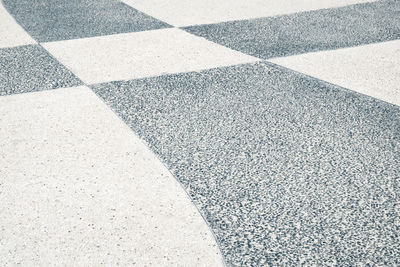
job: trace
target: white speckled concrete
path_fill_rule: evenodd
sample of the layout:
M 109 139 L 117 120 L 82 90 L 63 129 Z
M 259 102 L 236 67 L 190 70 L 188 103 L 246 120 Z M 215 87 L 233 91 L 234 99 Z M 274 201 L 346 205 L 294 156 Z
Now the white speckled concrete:
M 271 59 L 270 61 L 275 63 L 297 71 L 344 87 L 388 102 L 393 104 L 400 105 L 400 40 L 380 43 L 329 51 L 324 51 L 288 57 Z
M 218 248 L 208 227 L 181 187 L 168 171 L 126 125 L 100 100 L 85 86 L 0 97 L 0 266 L 54 266 L 113 266 L 117 265 L 158 266 L 219 266 L 223 264 Z
M 353 4 L 368 2 L 373 2 L 370 0 L 287 0 L 283 1 L 275 0 L 231 0 L 227 1 L 205 0 L 121 0 L 127 4 L 156 18 L 178 27 L 193 25 L 216 23 L 226 21 L 238 20 L 265 17 L 304 11 L 343 6 Z
M 7 11 L 4 7 L 1 0 L 0 1 L 0 48 L 11 47 L 30 44 L 36 43 L 22 28 Z
M 185 32 L 183 30 L 171 28 L 151 31 L 106 36 L 47 43 L 42 44 L 50 53 L 86 83 L 91 84 L 117 80 L 124 80 L 154 76 L 170 73 L 186 72 L 245 63 L 258 61 L 259 59 L 230 49 Z

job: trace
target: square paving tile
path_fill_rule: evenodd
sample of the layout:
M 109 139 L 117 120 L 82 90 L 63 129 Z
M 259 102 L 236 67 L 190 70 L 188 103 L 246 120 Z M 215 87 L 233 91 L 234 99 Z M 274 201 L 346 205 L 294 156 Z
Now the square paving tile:
M 43 45 L 47 50 L 85 82 L 89 84 L 111 81 L 155 76 L 167 73 L 175 73 L 202 70 L 217 67 L 258 61 L 259 59 L 249 56 L 187 33 L 182 30 L 175 29 L 165 29 L 135 33 L 112 35 L 100 37 L 45 43 Z
M 51 56 L 43 48 L 38 45 L 28 45 L 16 47 L 0 49 L 0 95 L 6 95 L 15 93 L 19 93 L 75 86 L 83 83 L 72 73 Z
M 166 23 L 157 20 L 119 1 L 113 0 L 54 0 L 50 1 L 46 0 L 35 0 L 34 4 L 29 0 L 4 0 L 4 4 L 9 11 L 28 33 L 36 39 L 41 42 L 72 39 L 113 34 L 127 32 L 134 32 L 169 27 Z

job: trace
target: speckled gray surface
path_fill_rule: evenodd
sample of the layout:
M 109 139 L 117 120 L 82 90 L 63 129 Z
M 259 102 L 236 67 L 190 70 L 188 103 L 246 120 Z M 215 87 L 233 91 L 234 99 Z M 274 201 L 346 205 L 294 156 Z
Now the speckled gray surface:
M 400 264 L 399 216 L 400 140 L 400 107 L 362 95 L 264 63 L 256 63 L 196 72 L 93 85 L 92 89 L 112 107 L 135 132 L 139 134 L 160 157 L 186 189 L 209 223 L 217 238 L 228 264 L 236 266 L 249 266 L 282 265 L 297 266 L 301 264 L 319 266 L 328 265 L 351 266 L 377 265 L 394 266 Z
M 214 24 L 186 27 L 184 29 L 189 32 L 244 53 L 265 59 L 316 51 L 341 48 L 391 40 L 400 39 L 400 0 L 382 1 L 360 4 L 337 8 L 325 9 L 275 17 L 238 21 L 226 22 Z
M 121 33 L 141 31 L 169 27 L 168 24 L 155 19 L 119 1 L 113 0 L 33 0 L 3 0 L 4 5 L 17 21 L 32 37 L 41 42 L 72 39 Z
M 28 45 L 26 46 L 22 46 L 10 48 L 4 48 L 0 49 L 0 96 L 17 93 L 29 92 L 42 90 L 76 86 L 83 83 L 72 73 L 51 56 L 40 45 Z

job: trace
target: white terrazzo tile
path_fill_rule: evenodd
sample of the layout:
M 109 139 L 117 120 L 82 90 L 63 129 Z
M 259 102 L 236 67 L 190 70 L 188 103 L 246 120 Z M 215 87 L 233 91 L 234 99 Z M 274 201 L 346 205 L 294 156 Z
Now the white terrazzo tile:
M 280 58 L 271 59 L 269 61 L 334 84 L 386 101 L 393 104 L 400 105 L 400 40 L 393 41 L 335 50 L 318 52 Z
M 145 13 L 170 24 L 178 27 L 194 25 L 216 23 L 226 21 L 240 20 L 247 19 L 273 16 L 292 13 L 325 8 L 330 8 L 360 3 L 373 2 L 370 0 L 288 0 L 284 1 L 274 0 L 233 0 L 227 1 L 205 0 L 121 0 L 125 3 Z
M 91 91 L 86 87 L 70 88 L 0 97 L 0 266 L 13 266 L 20 264 L 24 266 L 113 266 L 118 265 L 157 266 L 219 266 L 223 264 L 216 244 L 208 227 L 181 187 L 168 171 L 128 127 Z
M 0 48 L 19 46 L 24 45 L 36 43 L 23 29 L 14 19 L 7 11 L 4 7 L 1 0 L 0 2 Z
M 81 39 L 44 43 L 43 46 L 56 58 L 85 82 L 89 84 L 154 76 L 170 73 L 176 73 L 194 71 L 218 67 L 258 61 L 259 59 L 230 49 L 185 32 L 179 29 L 170 28 L 158 30 Z

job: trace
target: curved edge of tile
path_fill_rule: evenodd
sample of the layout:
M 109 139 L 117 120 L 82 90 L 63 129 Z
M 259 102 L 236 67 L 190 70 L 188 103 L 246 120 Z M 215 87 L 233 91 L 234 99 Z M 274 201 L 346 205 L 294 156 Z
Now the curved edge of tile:
M 2 0 L 0 0 L 0 19 L 2 26 L 0 29 L 0 48 L 11 47 L 31 44 L 35 44 L 36 42 L 16 21 L 13 16 L 9 13 L 4 4 Z
M 86 86 L 75 87 L 0 97 L 0 145 L 3 149 L 0 155 L 0 249 L 0 265 L 17 264 L 49 265 L 56 262 L 62 265 L 137 264 L 137 265 L 224 266 L 224 260 L 212 232 L 197 208 L 181 185 L 157 157 L 129 127 L 120 119 Z

